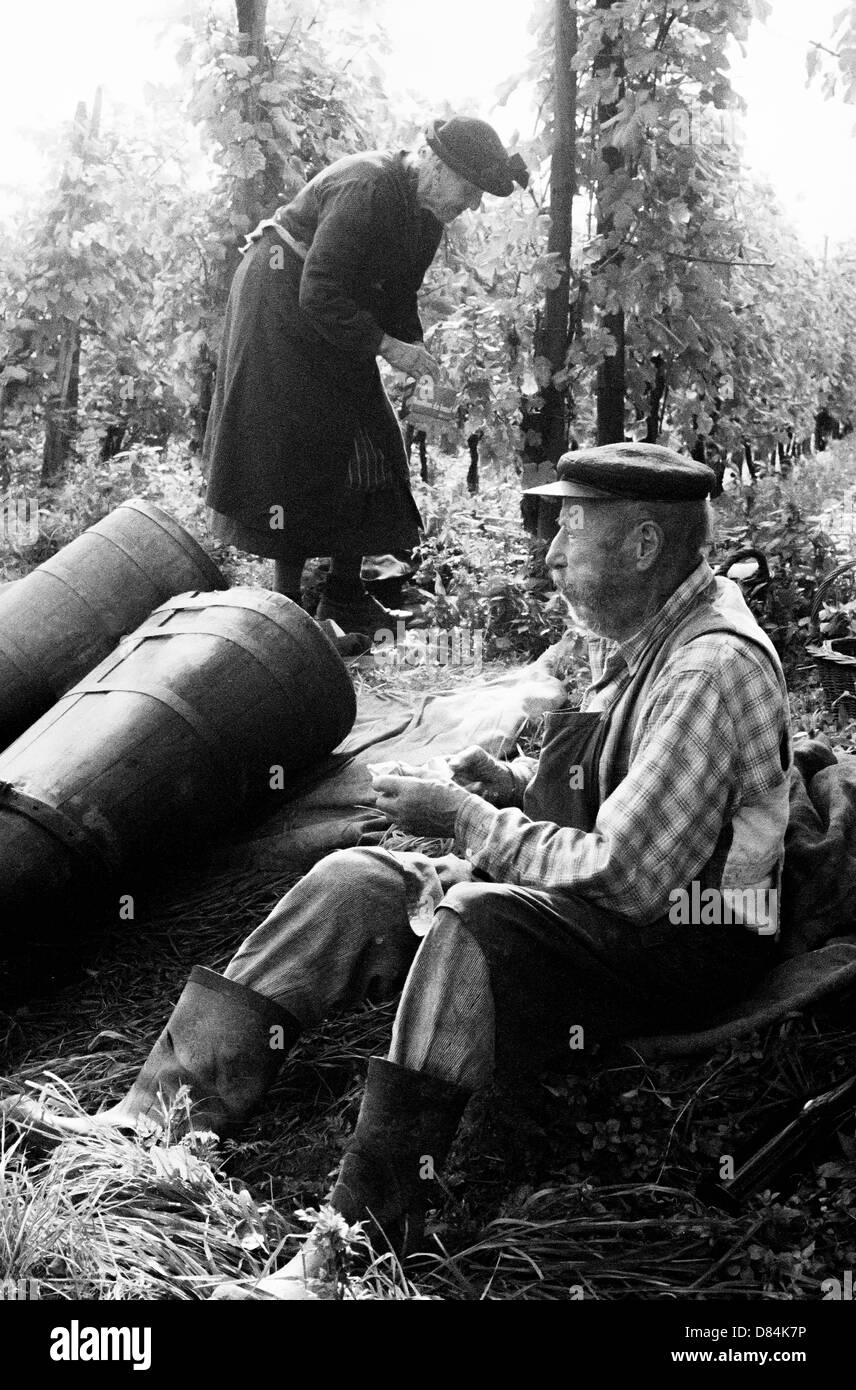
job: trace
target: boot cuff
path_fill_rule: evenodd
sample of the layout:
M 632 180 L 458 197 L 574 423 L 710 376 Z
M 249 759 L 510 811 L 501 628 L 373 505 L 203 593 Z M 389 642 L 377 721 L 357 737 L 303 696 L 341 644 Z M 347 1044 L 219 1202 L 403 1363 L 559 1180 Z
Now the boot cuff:
M 412 1097 L 414 1101 L 425 1105 L 452 1106 L 464 1107 L 473 1092 L 456 1084 L 373 1055 L 369 1060 L 367 1079 L 367 1087 L 372 1095 L 379 1098 L 388 1096 L 396 1103 L 400 1103 L 403 1096 Z
M 302 1030 L 302 1026 L 295 1016 L 274 1000 L 247 986 L 231 980 L 206 967 L 197 965 L 192 968 L 188 983 L 216 992 L 241 1003 L 245 1007 L 260 1015 L 265 1021 L 279 1024 L 295 1038 Z

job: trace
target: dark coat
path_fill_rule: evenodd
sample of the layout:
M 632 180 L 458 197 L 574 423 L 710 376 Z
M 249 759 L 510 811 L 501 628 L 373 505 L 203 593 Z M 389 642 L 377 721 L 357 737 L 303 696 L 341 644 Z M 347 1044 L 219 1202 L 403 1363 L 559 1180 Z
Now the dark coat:
M 271 226 L 258 235 L 235 274 L 228 302 L 217 382 L 204 448 L 210 508 L 270 535 L 271 507 L 284 510 L 283 542 L 310 555 L 346 549 L 353 493 L 344 490 L 355 431 L 361 425 L 406 481 L 407 467 L 400 430 L 381 382 L 375 356 L 384 333 L 408 341 L 422 340 L 416 295 L 441 239 L 442 224 L 416 204 L 415 176 L 405 168 L 402 154 L 376 152 L 339 160 L 313 179 L 275 219 L 309 249 L 304 262 Z M 414 535 L 420 519 L 406 483 L 399 488 Z

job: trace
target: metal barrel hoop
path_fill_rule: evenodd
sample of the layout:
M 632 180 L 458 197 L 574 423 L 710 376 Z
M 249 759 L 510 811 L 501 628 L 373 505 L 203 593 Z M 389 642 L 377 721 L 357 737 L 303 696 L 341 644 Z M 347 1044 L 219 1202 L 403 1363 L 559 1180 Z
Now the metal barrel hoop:
M 120 867 L 120 861 L 113 846 L 103 840 L 66 811 L 40 798 L 28 796 L 10 782 L 0 780 L 0 812 L 5 811 L 25 818 L 43 830 L 88 865 L 93 853 L 104 870 L 111 875 Z

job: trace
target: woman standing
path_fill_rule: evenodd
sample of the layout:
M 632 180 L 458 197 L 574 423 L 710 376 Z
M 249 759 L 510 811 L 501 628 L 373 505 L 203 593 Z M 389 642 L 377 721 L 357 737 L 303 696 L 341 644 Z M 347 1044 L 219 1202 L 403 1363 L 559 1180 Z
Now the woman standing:
M 302 566 L 309 556 L 330 555 L 331 568 L 317 617 L 334 619 L 344 630 L 371 633 L 405 615 L 387 610 L 366 592 L 359 577 L 363 554 L 412 549 L 418 542 L 419 514 L 411 494 L 406 456 L 400 430 L 380 379 L 377 356 L 408 376 L 438 378 L 440 368 L 423 345 L 416 295 L 440 243 L 443 227 L 467 209 L 478 210 L 483 192 L 506 196 L 529 179 L 520 155 L 509 157 L 492 126 L 471 117 L 432 122 L 418 151 L 370 152 L 340 159 L 312 179 L 295 198 L 252 232 L 231 288 L 204 455 L 211 526 L 217 538 L 275 562 L 274 588 L 299 603 Z

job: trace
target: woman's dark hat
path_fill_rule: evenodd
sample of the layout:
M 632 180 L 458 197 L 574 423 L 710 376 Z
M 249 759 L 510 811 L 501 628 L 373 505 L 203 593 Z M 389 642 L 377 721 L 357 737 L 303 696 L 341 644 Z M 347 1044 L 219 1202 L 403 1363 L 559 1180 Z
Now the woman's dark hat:
M 663 446 L 640 443 L 615 443 L 566 453 L 557 464 L 558 481 L 528 489 L 529 494 L 624 501 L 682 501 L 705 498 L 711 491 L 716 479 L 712 468 Z
M 467 117 L 454 117 L 446 121 L 435 120 L 426 128 L 425 137 L 429 146 L 447 166 L 483 191 L 498 196 L 508 196 L 513 192 L 515 182 L 524 188 L 528 185 L 529 174 L 524 162 L 519 154 L 509 156 L 494 128 L 480 119 Z

